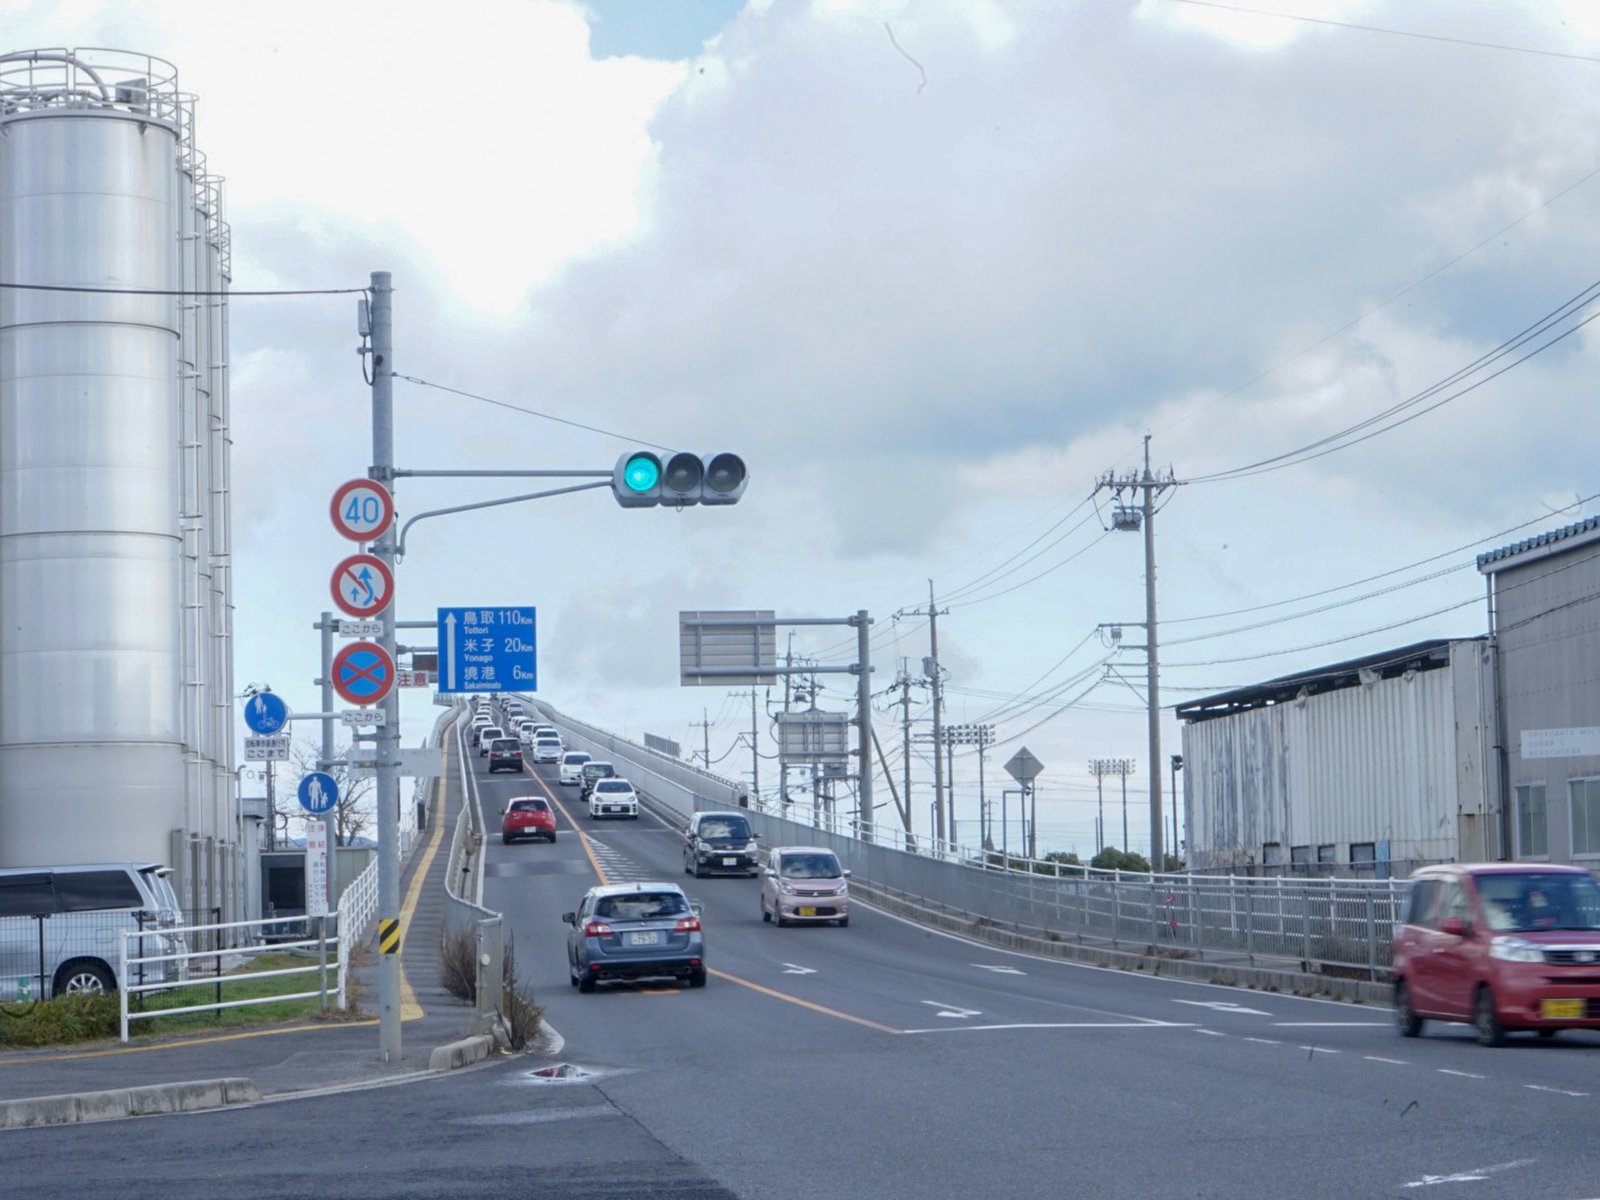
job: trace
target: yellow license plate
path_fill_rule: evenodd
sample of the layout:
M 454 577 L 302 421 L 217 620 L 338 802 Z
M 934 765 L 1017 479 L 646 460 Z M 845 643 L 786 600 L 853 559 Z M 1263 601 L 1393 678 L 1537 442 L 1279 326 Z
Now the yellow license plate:
M 1585 1014 L 1586 1005 L 1584 999 L 1546 999 L 1541 1002 L 1541 1016 L 1546 1019 L 1582 1019 Z
M 797 915 L 804 917 L 811 917 L 816 915 L 816 907 L 802 907 L 797 909 Z

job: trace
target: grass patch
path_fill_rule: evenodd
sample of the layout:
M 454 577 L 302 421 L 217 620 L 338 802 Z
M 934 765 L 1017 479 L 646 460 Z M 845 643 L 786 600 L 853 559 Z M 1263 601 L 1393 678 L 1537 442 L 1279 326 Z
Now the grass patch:
M 358 1014 L 353 1010 L 342 1013 L 331 1007 L 325 1019 L 318 996 L 277 1001 L 274 997 L 316 990 L 320 983 L 316 969 L 261 979 L 237 978 L 241 974 L 317 966 L 317 959 L 293 954 L 269 952 L 252 956 L 244 965 L 220 977 L 193 978 L 195 972 L 210 968 L 204 960 L 193 960 L 190 981 L 167 991 L 143 994 L 144 1013 L 218 1002 L 219 994 L 222 1001 L 253 1000 L 263 1001 L 242 1007 L 130 1019 L 130 1034 L 146 1036 L 309 1020 L 348 1019 Z M 336 1004 L 337 962 L 330 956 L 327 973 L 331 1005 Z
M 116 994 L 76 994 L 25 1005 L 14 1003 L 0 1006 L 0 1048 L 28 1048 L 72 1043 L 114 1037 L 118 1032 L 119 1010 Z

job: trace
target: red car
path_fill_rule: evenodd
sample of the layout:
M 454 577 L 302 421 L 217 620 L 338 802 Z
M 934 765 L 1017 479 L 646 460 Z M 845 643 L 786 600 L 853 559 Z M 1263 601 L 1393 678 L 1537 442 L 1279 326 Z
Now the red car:
M 1576 866 L 1530 863 L 1447 864 L 1419 869 L 1409 880 L 1403 919 L 1394 937 L 1395 1005 L 1398 1030 L 1404 1037 L 1418 1036 L 1427 1018 L 1472 1023 L 1481 1044 L 1499 1046 L 1508 1030 L 1531 1030 L 1546 1038 L 1565 1028 L 1600 1030 L 1600 886 L 1589 872 Z
M 548 801 L 540 797 L 518 797 L 510 800 L 502 813 L 502 844 L 510 844 L 520 838 L 545 838 L 554 843 L 557 837 L 555 815 Z

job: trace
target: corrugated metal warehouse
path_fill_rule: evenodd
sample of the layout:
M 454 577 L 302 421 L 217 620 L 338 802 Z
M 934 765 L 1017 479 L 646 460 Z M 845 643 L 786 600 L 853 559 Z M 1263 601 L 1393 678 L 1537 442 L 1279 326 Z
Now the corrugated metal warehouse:
M 1187 798 L 1187 862 L 1190 870 L 1383 876 L 1407 874 L 1415 863 L 1496 856 L 1498 844 L 1493 763 L 1493 695 L 1489 642 L 1479 639 L 1429 641 L 1181 704 Z

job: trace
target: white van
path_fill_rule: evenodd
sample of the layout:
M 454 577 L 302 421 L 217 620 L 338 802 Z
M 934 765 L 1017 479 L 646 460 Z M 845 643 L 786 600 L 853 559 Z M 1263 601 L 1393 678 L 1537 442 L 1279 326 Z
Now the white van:
M 65 993 L 111 991 L 119 986 L 117 971 L 121 933 L 177 927 L 183 923 L 178 898 L 168 878 L 172 869 L 159 864 L 130 862 L 0 869 L 0 999 L 45 998 Z M 182 938 L 157 933 L 144 940 L 147 954 L 169 954 L 183 951 Z M 142 982 L 166 982 L 168 970 L 176 977 L 181 973 L 175 964 L 146 964 L 142 971 Z M 130 955 L 139 955 L 140 939 L 130 941 Z

